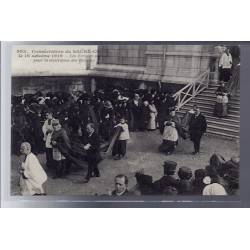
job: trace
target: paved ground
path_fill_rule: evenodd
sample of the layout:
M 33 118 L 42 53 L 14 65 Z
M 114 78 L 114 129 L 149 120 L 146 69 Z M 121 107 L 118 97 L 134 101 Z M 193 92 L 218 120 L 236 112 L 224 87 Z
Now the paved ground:
M 201 154 L 197 156 L 194 156 L 190 154 L 193 150 L 193 146 L 190 140 L 181 140 L 173 155 L 167 156 L 158 152 L 158 147 L 161 142 L 161 136 L 157 130 L 153 132 L 143 132 L 131 133 L 131 138 L 128 144 L 127 151 L 127 157 L 128 158 L 116 161 L 109 157 L 103 160 L 99 165 L 101 176 L 100 178 L 92 178 L 88 184 L 76 184 L 71 181 L 82 179 L 86 173 L 86 169 L 75 171 L 65 179 L 51 179 L 50 174 L 45 188 L 48 195 L 83 195 L 108 194 L 108 192 L 114 188 L 114 177 L 118 174 L 126 174 L 129 178 L 129 188 L 133 187 L 136 183 L 134 176 L 135 172 L 140 169 L 143 168 L 146 174 L 152 175 L 154 180 L 156 180 L 162 176 L 163 170 L 162 165 L 165 160 L 169 159 L 177 162 L 179 167 L 184 165 L 192 168 L 192 170 L 205 167 L 208 163 L 211 155 L 216 152 L 222 155 L 227 159 L 229 159 L 234 155 L 239 155 L 239 143 L 234 141 L 208 136 L 203 136 L 201 147 Z M 19 188 L 18 184 L 19 176 L 17 171 L 18 167 L 18 157 L 12 155 L 11 191 L 13 195 L 19 195 Z M 39 155 L 38 157 L 42 165 L 45 166 L 45 155 Z

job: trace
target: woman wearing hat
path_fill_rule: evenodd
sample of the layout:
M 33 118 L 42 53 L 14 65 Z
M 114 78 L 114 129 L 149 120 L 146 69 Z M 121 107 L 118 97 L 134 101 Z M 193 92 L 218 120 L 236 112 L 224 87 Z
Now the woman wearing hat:
M 147 129 L 151 131 L 156 129 L 156 121 L 157 113 L 158 113 L 154 103 L 154 99 L 151 99 L 149 102 L 149 120 L 148 124 Z
M 216 100 L 214 112 L 214 115 L 218 117 L 226 117 L 228 114 L 228 92 L 225 86 L 224 81 L 223 83 L 222 81 L 221 86 L 219 86 L 216 92 Z

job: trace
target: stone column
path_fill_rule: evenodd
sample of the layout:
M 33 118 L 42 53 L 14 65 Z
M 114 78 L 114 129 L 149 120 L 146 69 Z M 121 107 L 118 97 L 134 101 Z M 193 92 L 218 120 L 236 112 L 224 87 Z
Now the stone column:
M 90 89 L 91 87 L 91 93 L 94 93 L 96 89 L 96 82 L 95 78 L 91 78 L 91 84 Z

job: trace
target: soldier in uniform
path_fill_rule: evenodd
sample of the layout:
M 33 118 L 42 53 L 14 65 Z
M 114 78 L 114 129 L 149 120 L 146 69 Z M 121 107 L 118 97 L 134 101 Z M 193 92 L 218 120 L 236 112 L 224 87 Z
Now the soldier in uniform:
M 156 181 L 153 183 L 154 191 L 157 194 L 163 194 L 165 189 L 169 186 L 177 188 L 178 182 L 174 175 L 176 171 L 177 163 L 173 161 L 165 161 L 163 166 L 164 170 L 164 176 L 160 179 Z
M 178 173 L 179 179 L 180 177 L 179 181 L 177 189 L 178 189 L 178 194 L 183 195 L 190 195 L 192 192 L 192 185 L 191 181 L 192 175 L 192 170 L 188 167 L 184 167 L 186 166 L 179 168 Z

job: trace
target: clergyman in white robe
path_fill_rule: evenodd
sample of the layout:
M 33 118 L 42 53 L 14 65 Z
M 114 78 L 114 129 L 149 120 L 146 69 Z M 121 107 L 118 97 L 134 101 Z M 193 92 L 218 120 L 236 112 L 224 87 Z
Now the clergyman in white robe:
M 20 181 L 21 194 L 24 195 L 44 194 L 43 185 L 46 181 L 47 179 L 47 175 L 43 169 L 36 156 L 35 156 L 32 152 L 27 155 L 25 160 L 22 164 L 23 174 L 21 174 Z

